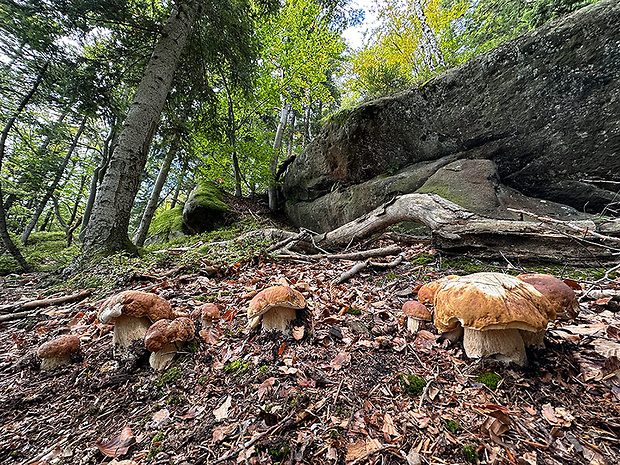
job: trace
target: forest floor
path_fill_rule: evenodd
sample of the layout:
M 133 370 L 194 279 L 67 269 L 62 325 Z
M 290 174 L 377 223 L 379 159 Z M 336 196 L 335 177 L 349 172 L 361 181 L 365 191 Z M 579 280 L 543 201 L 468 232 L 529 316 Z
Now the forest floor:
M 620 279 L 602 279 L 597 289 L 608 293 L 597 299 L 583 298 L 580 315 L 573 321 L 553 321 L 547 330 L 546 349 L 529 352 L 529 367 L 504 366 L 491 360 L 467 360 L 460 345 L 443 341 L 430 323 L 414 336 L 406 331 L 399 311 L 404 301 L 415 298 L 418 285 L 448 273 L 464 273 L 445 264 L 426 243 L 400 245 L 405 259 L 393 269 L 364 269 L 342 284 L 332 283 L 356 263 L 344 260 L 281 260 L 260 252 L 216 270 L 207 261 L 188 271 L 173 260 L 179 249 L 169 252 L 169 258 L 146 272 L 135 273 L 117 289 L 100 289 L 82 301 L 36 309 L 25 317 L 0 324 L 0 464 L 49 464 L 352 464 L 500 463 L 505 464 L 618 464 L 620 452 Z M 125 289 L 148 290 L 168 299 L 177 312 L 189 312 L 206 301 L 214 301 L 223 308 L 219 327 L 189 344 L 166 371 L 153 372 L 144 356 L 131 363 L 115 363 L 112 353 L 112 327 L 96 321 L 102 298 Z M 302 328 L 291 335 L 247 329 L 246 308 L 251 297 L 268 285 L 285 282 L 301 291 L 309 302 Z M 41 372 L 35 350 L 41 343 L 67 333 L 80 335 L 82 352 L 72 365 Z M 36 274 L 2 277 L 0 305 L 50 296 L 50 275 Z M 416 394 L 401 381 L 410 374 L 427 381 Z M 571 276 L 581 288 L 589 289 L 595 278 L 585 273 Z M 484 270 L 516 272 L 503 264 L 482 264 Z M 67 295 L 80 290 L 56 285 L 52 296 Z M 382 239 L 352 248 L 362 250 L 390 244 Z

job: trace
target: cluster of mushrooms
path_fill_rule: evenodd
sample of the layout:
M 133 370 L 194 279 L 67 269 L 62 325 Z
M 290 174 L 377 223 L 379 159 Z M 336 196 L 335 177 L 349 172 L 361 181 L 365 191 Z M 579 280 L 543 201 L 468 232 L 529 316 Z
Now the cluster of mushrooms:
M 402 307 L 407 319 L 407 329 L 415 334 L 425 322 L 432 322 L 444 337 L 454 342 L 462 338 L 466 355 L 471 358 L 490 356 L 507 363 L 512 362 L 522 366 L 527 364 L 525 347 L 544 347 L 543 340 L 548 322 L 556 318 L 571 319 L 577 315 L 579 308 L 574 292 L 562 281 L 550 275 L 538 274 L 523 274 L 516 277 L 498 273 L 478 273 L 466 276 L 449 276 L 422 286 L 418 292 L 418 301 L 407 301 Z M 200 334 L 215 326 L 220 318 L 219 308 L 213 303 L 204 304 L 188 316 L 174 312 L 167 300 L 155 294 L 138 291 L 125 291 L 104 300 L 97 317 L 101 323 L 114 325 L 113 340 L 114 356 L 121 359 L 128 357 L 138 344 L 151 352 L 149 363 L 157 371 L 166 368 L 180 348 L 195 337 L 194 320 L 200 320 Z M 306 300 L 300 292 L 286 285 L 278 285 L 264 289 L 253 297 L 247 310 L 249 328 L 253 329 L 261 325 L 264 330 L 290 331 L 293 321 L 300 316 L 298 312 L 306 307 Z M 44 344 L 37 350 L 44 370 L 71 362 L 71 357 L 80 350 L 80 339 L 74 335 L 66 335 Z M 433 314 L 425 305 L 431 306 Z

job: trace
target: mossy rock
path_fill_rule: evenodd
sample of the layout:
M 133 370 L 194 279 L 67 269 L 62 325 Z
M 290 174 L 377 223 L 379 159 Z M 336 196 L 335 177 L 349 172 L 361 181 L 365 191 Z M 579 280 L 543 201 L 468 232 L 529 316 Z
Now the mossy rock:
M 178 205 L 171 209 L 162 211 L 155 215 L 155 216 L 151 222 L 145 244 L 148 245 L 163 242 L 167 242 L 175 238 L 180 237 L 186 234 L 186 231 L 183 224 L 183 205 Z
M 211 231 L 224 224 L 228 210 L 228 206 L 222 201 L 223 196 L 222 192 L 217 185 L 209 181 L 202 181 L 193 190 L 184 206 L 182 216 L 184 225 L 190 233 L 195 234 Z

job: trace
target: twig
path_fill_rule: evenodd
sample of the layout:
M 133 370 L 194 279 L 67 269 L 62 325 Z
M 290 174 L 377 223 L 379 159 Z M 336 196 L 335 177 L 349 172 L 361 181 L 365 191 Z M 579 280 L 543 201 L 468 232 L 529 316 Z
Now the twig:
M 0 323 L 4 322 L 11 321 L 23 318 L 26 318 L 30 316 L 35 316 L 36 312 L 31 311 L 28 311 L 24 312 L 18 312 L 9 314 L 1 315 L 0 316 Z
M 585 299 L 593 290 L 596 287 L 602 282 L 608 280 L 611 273 L 620 269 L 620 262 L 619 264 L 611 268 L 606 271 L 603 277 L 593 282 L 589 288 L 580 296 L 579 301 L 581 301 Z
M 32 310 L 41 307 L 70 303 L 82 300 L 91 295 L 94 291 L 94 289 L 89 289 L 76 294 L 53 298 L 27 301 L 29 302 L 11 304 L 0 308 L 0 313 L 9 313 L 15 310 Z
M 368 266 L 370 262 L 369 260 L 362 262 L 355 265 L 351 268 L 345 272 L 341 274 L 338 278 L 331 282 L 336 285 L 340 284 L 348 280 L 360 271 Z

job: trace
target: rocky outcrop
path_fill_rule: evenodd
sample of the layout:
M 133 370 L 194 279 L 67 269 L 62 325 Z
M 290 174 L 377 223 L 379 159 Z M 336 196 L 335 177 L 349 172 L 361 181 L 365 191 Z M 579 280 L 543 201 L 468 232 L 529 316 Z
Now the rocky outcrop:
M 620 1 L 604 0 L 518 38 L 443 74 L 417 88 L 389 97 L 370 102 L 335 115 L 312 144 L 293 163 L 284 179 L 283 190 L 288 201 L 287 211 L 293 220 L 308 227 L 317 221 L 306 221 L 306 212 L 313 209 L 315 219 L 335 214 L 337 220 L 319 220 L 340 224 L 383 203 L 395 195 L 414 192 L 421 188 L 438 169 L 456 160 L 483 159 L 493 161 L 499 182 L 528 196 L 569 205 L 580 211 L 599 212 L 615 200 L 620 174 Z M 454 176 L 454 182 L 461 182 L 461 176 Z M 350 206 L 356 196 L 362 200 Z

